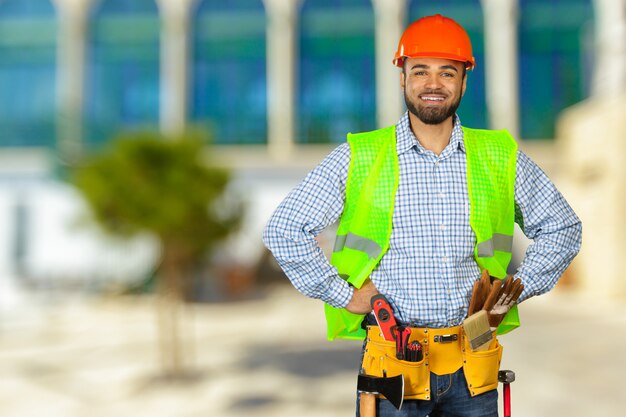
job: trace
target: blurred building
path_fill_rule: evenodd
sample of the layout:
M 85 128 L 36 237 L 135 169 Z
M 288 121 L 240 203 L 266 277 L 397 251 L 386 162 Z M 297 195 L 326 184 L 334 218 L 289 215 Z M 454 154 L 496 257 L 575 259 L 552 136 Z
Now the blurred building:
M 480 128 L 507 128 L 550 169 L 556 121 L 561 111 L 591 96 L 625 91 L 625 8 L 623 0 L 95 0 L 0 0 L 0 276 L 25 276 L 43 281 L 71 277 L 88 282 L 144 275 L 156 252 L 149 238 L 123 243 L 111 242 L 97 233 L 73 226 L 82 209 L 81 199 L 56 176 L 57 167 L 105 144 L 120 130 L 149 127 L 176 134 L 190 124 L 203 126 L 210 130 L 223 161 L 237 169 L 237 185 L 246 191 L 251 208 L 246 230 L 253 235 L 244 237 L 231 255 L 252 263 L 261 253 L 260 228 L 279 199 L 350 131 L 363 131 L 394 123 L 403 112 L 397 69 L 391 63 L 398 39 L 408 23 L 424 15 L 441 13 L 459 21 L 470 33 L 478 66 L 469 76 L 468 89 L 459 113 L 464 125 Z

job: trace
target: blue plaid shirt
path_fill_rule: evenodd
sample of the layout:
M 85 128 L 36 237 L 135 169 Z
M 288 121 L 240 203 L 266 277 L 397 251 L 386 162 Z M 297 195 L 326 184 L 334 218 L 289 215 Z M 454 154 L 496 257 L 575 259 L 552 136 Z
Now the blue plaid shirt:
M 466 316 L 473 283 L 480 277 L 480 270 L 473 256 L 476 239 L 469 222 L 470 209 L 467 187 L 465 149 L 460 121 L 456 118 L 450 142 L 440 155 L 423 148 L 410 129 L 408 112 L 396 124 L 400 179 L 395 201 L 392 231 L 389 248 L 370 277 L 377 289 L 390 300 L 397 318 L 402 322 L 424 327 L 447 327 L 459 325 Z M 338 276 L 337 270 L 331 265 L 315 240 L 315 236 L 338 220 L 342 213 L 350 159 L 350 146 L 345 142 L 327 156 L 280 204 L 270 219 L 264 231 L 264 241 L 294 286 L 305 295 L 322 300 L 336 307 L 346 307 L 352 296 L 354 289 Z M 516 221 L 527 237 L 533 240 L 516 274 L 522 281 L 525 288 L 520 300 L 547 292 L 552 288 L 579 250 L 581 242 L 581 222 L 566 201 L 541 169 L 522 152 L 518 150 L 515 189 Z

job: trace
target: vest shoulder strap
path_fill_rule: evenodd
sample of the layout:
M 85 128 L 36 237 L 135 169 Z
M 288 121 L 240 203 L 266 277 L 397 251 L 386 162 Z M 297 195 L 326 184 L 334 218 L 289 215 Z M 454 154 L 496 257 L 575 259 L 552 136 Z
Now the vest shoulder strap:
M 499 130 L 476 129 L 472 128 L 462 127 L 464 134 L 464 141 L 467 147 L 471 147 L 473 151 L 484 152 L 487 156 L 491 153 L 498 152 L 505 152 L 509 153 L 513 150 L 517 150 L 517 143 L 510 133 L 505 129 Z
M 380 158 L 381 150 L 385 147 L 395 150 L 395 126 L 389 126 L 389 127 L 367 132 L 358 133 L 354 134 L 350 133 L 347 136 L 347 140 L 350 146 L 351 152 L 350 176 L 356 179 L 360 179 L 359 177 L 368 173 L 377 159 Z

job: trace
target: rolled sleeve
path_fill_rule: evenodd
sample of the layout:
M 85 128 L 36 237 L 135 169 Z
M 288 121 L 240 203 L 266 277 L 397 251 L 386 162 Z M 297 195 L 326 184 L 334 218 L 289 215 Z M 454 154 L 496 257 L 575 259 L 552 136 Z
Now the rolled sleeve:
M 543 171 L 523 153 L 519 152 L 518 157 L 515 192 L 516 208 L 516 221 L 526 236 L 533 241 L 529 246 L 522 262 L 515 276 L 521 279 L 524 285 L 524 290 L 520 298 L 520 302 L 530 297 L 542 294 L 552 289 L 580 250 L 582 239 L 582 223 L 565 199 Z

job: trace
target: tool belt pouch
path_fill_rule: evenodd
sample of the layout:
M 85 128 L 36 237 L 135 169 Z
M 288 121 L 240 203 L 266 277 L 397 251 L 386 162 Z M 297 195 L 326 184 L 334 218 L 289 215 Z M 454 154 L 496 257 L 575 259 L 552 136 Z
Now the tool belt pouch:
M 483 351 L 472 351 L 469 342 L 459 327 L 444 329 L 422 329 L 412 328 L 412 334 L 408 340 L 418 340 L 423 344 L 424 352 L 424 360 L 417 362 L 412 362 L 396 359 L 396 342 L 384 340 L 377 326 L 368 326 L 367 339 L 363 357 L 362 368 L 365 374 L 378 377 L 391 377 L 404 374 L 404 399 L 430 400 L 430 371 L 438 375 L 445 375 L 453 373 L 462 367 L 471 396 L 475 396 L 497 388 L 499 371 L 503 348 L 499 343 L 495 335 L 488 349 Z M 454 342 L 438 343 L 438 338 L 447 334 L 458 335 Z
M 418 362 L 412 362 L 396 359 L 396 345 L 394 341 L 386 341 L 379 338 L 368 338 L 363 357 L 362 368 L 366 374 L 378 377 L 391 377 L 404 374 L 404 399 L 413 399 L 430 400 L 430 372 L 426 360 L 424 359 Z M 368 332 L 368 336 L 372 333 Z
M 483 351 L 472 351 L 470 347 L 468 339 L 463 334 L 463 368 L 465 376 L 471 396 L 475 396 L 497 388 L 498 382 L 498 374 L 500 366 L 503 348 L 499 343 L 495 336 L 488 349 Z

